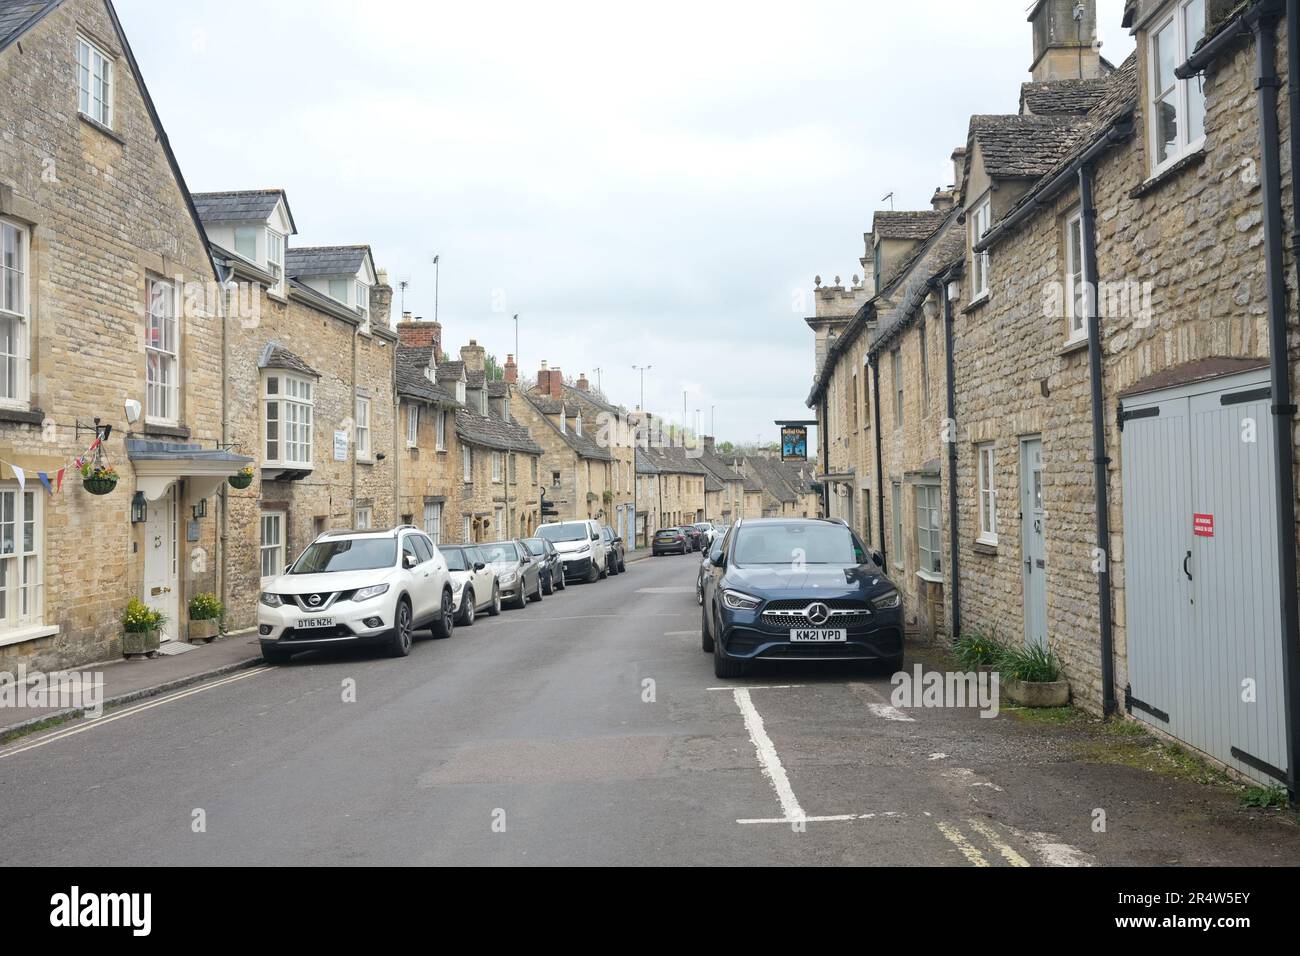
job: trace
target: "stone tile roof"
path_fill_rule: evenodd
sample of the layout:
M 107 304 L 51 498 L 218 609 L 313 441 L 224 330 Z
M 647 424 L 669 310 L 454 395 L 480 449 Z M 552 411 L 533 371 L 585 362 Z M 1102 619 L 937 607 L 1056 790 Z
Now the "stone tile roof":
M 718 454 L 705 451 L 700 458 L 701 463 L 712 476 L 720 482 L 727 482 L 742 481 L 742 476 L 729 466 Z
M 634 451 L 634 465 L 636 474 L 641 475 L 659 475 L 660 471 L 652 455 L 644 448 L 637 446 Z
M 783 503 L 797 501 L 798 495 L 779 466 L 779 462 L 760 456 L 746 456 L 744 460 L 747 471 L 761 486 L 764 491 Z
M 201 219 L 206 223 L 222 222 L 261 221 L 268 219 L 285 194 L 281 189 L 268 189 L 264 190 L 194 193 L 193 198 Z
M 1081 80 L 1066 80 L 1024 83 L 1021 87 L 1020 102 L 1022 114 L 1068 116 L 1084 116 L 1101 102 L 1111 86 L 1109 77 Z
M 360 272 L 370 250 L 367 245 L 345 246 L 290 248 L 286 251 L 286 274 L 299 278 L 315 278 L 333 276 L 350 276 Z
M 264 347 L 259 357 L 258 368 L 279 368 L 319 379 L 321 375 L 304 360 L 277 342 L 271 341 Z
M 461 380 L 465 372 L 464 363 L 460 361 L 449 361 L 438 363 L 435 375 L 436 379 L 439 383 L 446 382 L 455 382 Z
M 525 427 L 512 422 L 507 422 L 492 415 L 483 416 L 466 407 L 459 407 L 455 413 L 456 432 L 464 443 L 497 450 L 512 451 L 541 455 L 544 451 L 531 437 Z
M 432 346 L 415 347 L 398 345 L 396 359 L 396 372 L 398 393 L 402 397 L 455 406 L 457 404 L 454 394 L 440 387 L 430 380 L 425 373 L 430 366 L 433 350 Z
M 887 239 L 923 240 L 929 237 L 943 222 L 948 215 L 946 211 L 923 210 L 919 211 L 891 211 L 881 210 L 874 213 L 873 218 L 872 235 Z
M 900 273 L 899 295 L 894 296 L 892 308 L 882 303 L 875 313 L 876 327 L 870 339 L 869 350 L 873 354 L 888 346 L 904 330 L 914 324 L 922 305 L 929 294 L 931 281 L 965 258 L 966 243 L 965 228 L 954 215 L 935 236 L 933 241 L 926 243 Z
M 509 383 L 503 380 L 490 380 L 486 385 L 489 397 L 495 398 L 506 397 L 509 393 Z
M 485 370 L 474 370 L 466 369 L 466 382 L 468 388 L 477 389 L 482 389 L 486 386 L 487 382 L 486 374 Z
M 987 173 L 994 178 L 1036 179 L 1042 176 L 1073 149 L 1088 124 L 1074 116 L 1039 116 L 1015 115 L 978 115 L 971 117 L 968 136 L 971 146 L 979 145 Z M 967 157 L 967 170 L 974 154 L 972 148 Z
M 548 395 L 539 394 L 533 391 L 527 393 L 526 397 L 537 409 L 545 414 L 551 415 L 552 414 L 557 415 L 568 409 L 563 401 L 552 398 Z
M 693 451 L 680 446 L 650 446 L 638 450 L 638 454 L 643 454 L 660 474 L 685 474 L 702 476 L 708 473 Z
M 605 461 L 611 461 L 615 458 L 610 452 L 587 434 L 579 435 L 574 428 L 570 427 L 561 430 L 558 425 L 547 418 L 547 425 L 553 429 L 577 455 L 583 458 Z M 543 397 L 525 393 L 524 399 L 545 416 L 552 413 L 544 411 L 539 402 Z
M 0 50 L 5 47 L 23 33 L 37 19 L 56 6 L 59 0 L 0 0 Z

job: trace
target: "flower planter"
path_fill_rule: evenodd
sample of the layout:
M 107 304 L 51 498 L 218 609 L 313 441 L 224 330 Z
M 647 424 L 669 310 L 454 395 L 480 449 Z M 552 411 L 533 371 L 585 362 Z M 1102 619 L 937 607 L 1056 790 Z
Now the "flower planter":
M 191 643 L 199 642 L 210 643 L 214 641 L 219 634 L 219 619 L 208 619 L 206 620 L 189 620 L 188 625 L 187 639 Z
M 110 478 L 106 477 L 88 477 L 83 479 L 83 488 L 91 494 L 98 496 L 103 496 L 110 493 L 115 489 L 118 479 L 115 477 Z
M 1001 683 L 1001 688 L 1011 700 L 1022 706 L 1033 708 L 1045 708 L 1066 706 L 1071 698 L 1068 681 L 1042 682 L 1027 682 L 1006 678 Z
M 232 488 L 239 489 L 245 489 L 251 486 L 253 478 L 252 474 L 236 474 L 228 477 L 228 483 Z
M 160 631 L 156 630 L 137 632 L 126 631 L 122 635 L 122 654 L 127 657 L 137 657 L 156 653 L 160 645 Z

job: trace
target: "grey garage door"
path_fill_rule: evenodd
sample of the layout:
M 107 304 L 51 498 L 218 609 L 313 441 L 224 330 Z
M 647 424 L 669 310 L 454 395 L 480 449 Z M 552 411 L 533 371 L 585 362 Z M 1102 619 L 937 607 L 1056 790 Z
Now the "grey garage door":
M 1122 449 L 1125 593 L 1129 679 L 1127 702 L 1131 713 L 1262 782 L 1275 784 L 1285 772 L 1285 739 L 1273 473 L 1270 454 L 1272 424 L 1267 372 L 1239 374 L 1124 400 Z

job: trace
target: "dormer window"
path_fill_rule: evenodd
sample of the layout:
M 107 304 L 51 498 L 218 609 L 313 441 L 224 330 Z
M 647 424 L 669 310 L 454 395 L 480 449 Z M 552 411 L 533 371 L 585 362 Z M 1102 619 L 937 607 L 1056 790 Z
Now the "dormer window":
M 267 229 L 266 234 L 267 258 L 267 271 L 274 276 L 275 282 L 269 291 L 279 294 L 283 294 L 284 278 L 284 237 L 275 231 Z
M 329 297 L 344 305 L 348 305 L 349 301 L 349 283 L 347 279 L 337 278 L 328 279 L 328 293 Z
M 259 230 L 255 227 L 249 226 L 241 226 L 234 229 L 234 251 L 246 261 L 257 263 L 257 239 Z
M 981 252 L 974 253 L 972 275 L 972 301 L 989 295 L 989 278 L 990 254 L 987 249 Z M 970 217 L 971 227 L 971 243 L 972 247 L 986 235 L 991 227 L 992 214 L 990 197 L 985 197 L 975 207 Z
M 479 404 L 480 414 L 484 417 L 488 417 L 488 398 L 486 390 L 479 390 Z
M 1205 34 L 1205 0 L 1179 0 L 1170 16 L 1150 30 L 1150 115 L 1152 119 L 1153 174 L 1158 173 L 1202 145 L 1205 133 L 1205 98 L 1200 75 L 1181 80 L 1174 75 L 1176 67 L 1186 61 Z
M 462 405 L 466 403 L 466 384 L 463 380 L 456 383 L 456 396 L 458 403 L 462 404 Z
M 78 37 L 78 80 L 79 112 L 105 127 L 112 128 L 113 61 L 102 49 L 83 37 Z
M 355 284 L 355 304 L 358 311 L 361 312 L 367 324 L 369 320 L 369 287 L 359 281 Z
M 583 434 L 583 421 L 581 415 L 575 416 L 575 428 L 576 434 L 581 438 Z
M 567 416 L 564 410 L 562 408 L 559 418 L 560 429 L 562 433 L 567 433 Z

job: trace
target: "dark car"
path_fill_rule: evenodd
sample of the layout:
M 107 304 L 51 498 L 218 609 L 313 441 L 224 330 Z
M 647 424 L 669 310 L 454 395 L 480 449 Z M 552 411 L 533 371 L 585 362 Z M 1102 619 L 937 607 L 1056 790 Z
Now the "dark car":
M 704 588 L 705 582 L 713 563 L 721 553 L 724 542 L 724 535 L 719 531 L 715 536 L 713 542 L 701 559 L 696 583 L 697 603 L 703 606 L 704 598 Z
M 607 549 L 607 563 L 609 574 L 616 575 L 626 570 L 624 538 L 615 534 L 608 525 L 602 527 L 602 533 Z
M 659 556 L 665 554 L 678 554 L 685 555 L 691 551 L 692 547 L 685 531 L 680 528 L 670 528 L 657 531 L 652 542 L 652 556 Z
M 706 546 L 706 540 L 704 532 L 698 527 L 692 524 L 688 524 L 683 526 L 680 530 L 686 535 L 691 551 L 702 551 Z
M 750 519 L 735 524 L 710 566 L 704 581 L 701 631 L 703 651 L 713 654 L 715 675 L 720 678 L 740 677 L 748 662 L 756 660 L 873 662 L 896 671 L 902 665 L 904 622 L 901 593 L 883 572 L 881 555 L 869 552 L 854 532 L 840 522 L 817 519 Z
M 543 595 L 550 596 L 558 590 L 563 590 L 566 585 L 562 558 L 552 543 L 542 538 L 526 538 L 522 542 L 531 555 L 540 562 L 540 573 Z

